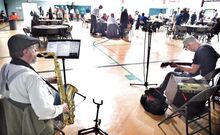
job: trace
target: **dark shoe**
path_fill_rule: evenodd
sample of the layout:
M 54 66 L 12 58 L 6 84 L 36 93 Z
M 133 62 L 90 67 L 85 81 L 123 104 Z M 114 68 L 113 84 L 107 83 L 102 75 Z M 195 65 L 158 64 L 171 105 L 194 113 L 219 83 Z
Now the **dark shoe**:
M 162 87 L 157 87 L 155 88 L 150 88 L 147 90 L 145 92 L 146 95 L 151 95 L 159 99 L 164 102 L 166 101 L 166 97 L 165 97 L 161 88 Z
M 162 94 L 164 94 L 164 92 L 161 87 L 156 87 L 154 88 L 149 88 L 149 90 L 155 90 L 161 93 Z
M 103 34 L 102 33 L 101 37 L 105 37 L 107 35 Z

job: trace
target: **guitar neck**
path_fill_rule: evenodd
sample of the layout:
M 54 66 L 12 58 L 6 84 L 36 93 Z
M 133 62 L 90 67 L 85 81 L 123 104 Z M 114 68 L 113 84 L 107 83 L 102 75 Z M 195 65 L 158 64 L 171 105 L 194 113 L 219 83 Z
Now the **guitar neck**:
M 191 64 L 192 63 L 182 62 L 165 62 L 163 63 L 162 63 L 160 67 L 164 67 L 175 64 L 180 65 L 185 65 L 190 66 Z
M 187 65 L 189 66 L 193 63 L 182 62 L 173 62 L 174 64 L 181 65 Z M 169 63 L 172 64 L 172 62 Z

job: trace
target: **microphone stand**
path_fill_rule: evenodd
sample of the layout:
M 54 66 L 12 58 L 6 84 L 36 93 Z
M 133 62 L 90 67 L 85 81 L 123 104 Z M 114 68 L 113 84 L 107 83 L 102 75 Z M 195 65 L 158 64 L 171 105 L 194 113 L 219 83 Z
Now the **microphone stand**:
M 66 78 L 65 65 L 65 58 L 62 58 L 62 64 L 63 62 L 62 66 L 63 64 L 63 68 L 64 82 L 64 87 L 66 91 L 67 81 L 66 83 Z M 82 97 L 83 97 L 84 101 L 86 98 L 87 97 L 77 92 L 75 93 L 77 94 Z
M 146 73 L 145 80 L 144 84 L 142 84 L 130 83 L 130 86 L 137 85 L 144 85 L 148 90 L 148 86 L 151 85 L 158 85 L 156 84 L 149 84 L 148 82 L 148 78 L 149 64 L 150 56 L 151 42 L 152 35 L 153 31 L 152 28 L 146 28 L 148 29 L 143 31 L 145 31 L 144 44 L 144 55 L 145 57 L 146 42 L 146 34 L 148 30 L 148 47 L 147 58 L 146 69 Z M 142 62 L 145 63 L 145 61 Z

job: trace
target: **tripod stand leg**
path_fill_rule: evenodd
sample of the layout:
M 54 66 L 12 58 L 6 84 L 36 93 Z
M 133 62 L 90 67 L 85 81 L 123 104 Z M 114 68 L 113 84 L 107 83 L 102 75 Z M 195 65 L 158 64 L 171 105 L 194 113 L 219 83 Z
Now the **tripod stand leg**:
M 106 132 L 102 131 L 99 127 L 100 123 L 100 119 L 98 119 L 99 109 L 100 105 L 104 104 L 103 103 L 103 100 L 101 100 L 101 103 L 94 102 L 96 101 L 93 99 L 93 103 L 97 105 L 96 119 L 94 120 L 95 122 L 95 126 L 87 129 L 83 129 L 78 131 L 78 135 L 82 135 L 87 134 L 94 132 L 95 134 L 108 135 Z
M 78 135 L 83 135 L 91 133 L 95 131 L 94 127 L 93 127 L 86 129 L 82 129 L 78 131 Z
M 108 134 L 100 129 L 98 129 L 99 131 L 98 130 L 99 134 L 104 135 L 108 135 Z

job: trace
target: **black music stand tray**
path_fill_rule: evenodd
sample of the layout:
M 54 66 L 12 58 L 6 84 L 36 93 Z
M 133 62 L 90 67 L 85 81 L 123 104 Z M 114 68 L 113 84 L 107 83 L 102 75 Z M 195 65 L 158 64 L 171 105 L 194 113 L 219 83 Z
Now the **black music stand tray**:
M 97 109 L 96 118 L 94 121 L 95 121 L 95 126 L 90 128 L 84 129 L 82 129 L 78 131 L 78 135 L 82 135 L 92 133 L 94 132 L 96 135 L 98 134 L 103 135 L 108 135 L 108 134 L 100 129 L 99 126 L 101 123 L 101 119 L 98 119 L 99 109 L 100 105 L 104 104 L 103 103 L 103 100 L 101 100 L 101 103 L 96 103 L 94 99 L 93 98 L 93 103 L 97 105 Z
M 63 73 L 64 82 L 65 90 L 67 85 L 66 78 L 65 63 L 65 59 L 77 59 L 79 58 L 80 48 L 81 40 L 73 39 L 75 40 L 71 39 L 72 40 L 66 39 L 68 40 L 49 40 L 48 43 L 47 47 L 47 51 L 52 52 L 54 51 L 54 48 L 57 48 L 55 49 L 57 57 L 58 58 L 62 59 Z M 71 46 L 76 46 L 71 48 L 69 50 L 65 49 L 64 49 L 66 44 L 66 46 L 68 46 L 71 44 Z M 77 92 L 75 93 L 84 98 L 85 101 L 86 98 L 87 97 Z M 62 55 L 62 53 L 67 54 L 69 55 Z

